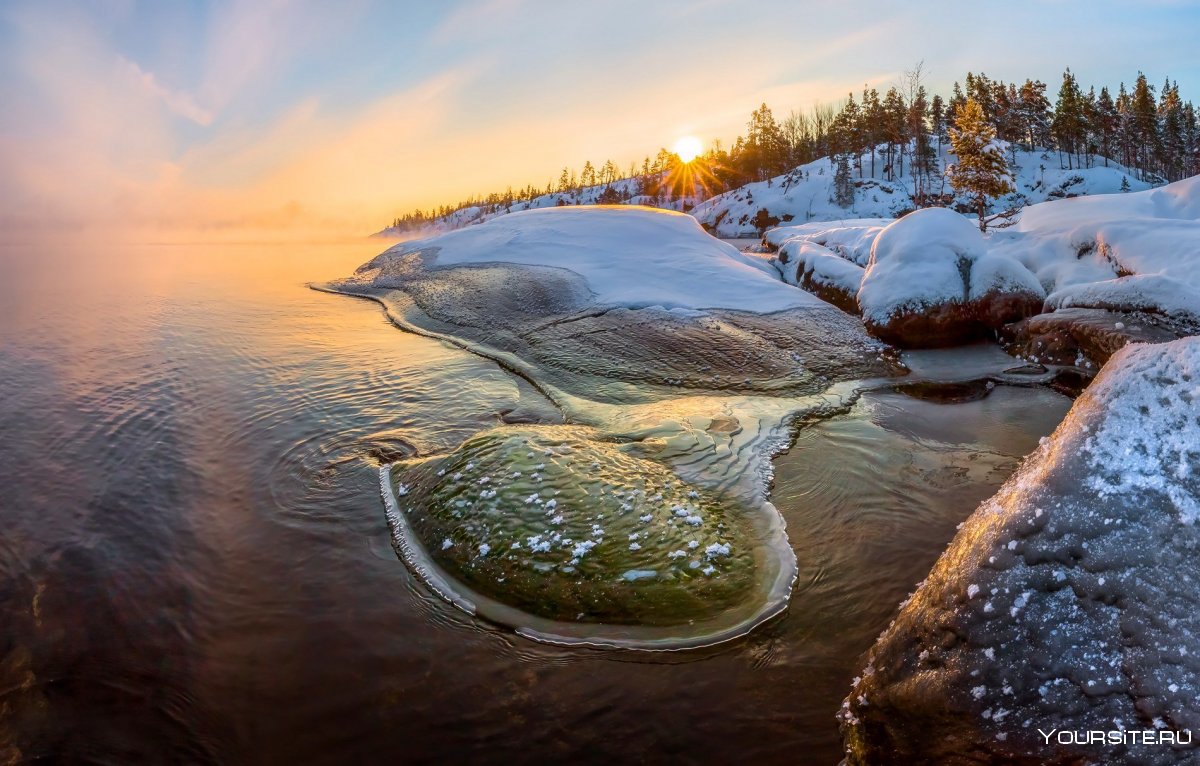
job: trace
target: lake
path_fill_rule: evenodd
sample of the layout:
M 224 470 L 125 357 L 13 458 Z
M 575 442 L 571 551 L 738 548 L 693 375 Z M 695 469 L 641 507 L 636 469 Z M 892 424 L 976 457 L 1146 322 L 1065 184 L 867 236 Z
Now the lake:
M 377 303 L 312 291 L 306 284 L 344 276 L 384 247 L 377 240 L 325 244 L 113 245 L 83 240 L 0 248 L 0 736 L 0 761 L 255 763 L 628 761 L 837 763 L 841 749 L 834 716 L 864 653 L 967 516 L 1061 420 L 1071 400 L 1042 388 L 999 386 L 983 399 L 944 405 L 884 389 L 866 392 L 849 412 L 801 426 L 793 449 L 777 458 L 772 500 L 784 518 L 801 571 L 788 611 L 747 637 L 716 647 L 669 654 L 542 645 L 464 614 L 428 591 L 396 555 L 379 490 L 379 465 L 407 454 L 443 452 L 499 422 L 521 397 L 517 380 L 492 362 L 390 325 Z

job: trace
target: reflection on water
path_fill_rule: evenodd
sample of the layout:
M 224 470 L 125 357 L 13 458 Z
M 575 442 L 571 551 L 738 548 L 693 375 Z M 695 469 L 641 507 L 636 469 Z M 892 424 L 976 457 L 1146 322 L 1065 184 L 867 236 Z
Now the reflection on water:
M 118 248 L 78 242 L 68 246 L 0 249 L 0 625 L 0 760 L 139 762 L 374 762 L 612 760 L 650 751 L 681 762 L 835 762 L 839 754 L 833 717 L 856 660 L 980 498 L 987 496 L 1065 411 L 1067 400 L 1040 390 L 999 387 L 982 400 L 944 406 L 891 393 L 867 394 L 850 414 L 804 427 L 795 448 L 777 460 L 774 501 L 784 515 L 802 572 L 790 610 L 783 617 L 735 645 L 671 657 L 542 646 L 468 618 L 417 583 L 394 553 L 378 492 L 378 462 L 451 450 L 469 436 L 533 408 L 516 382 L 492 363 L 389 326 L 376 304 L 312 292 L 304 283 L 346 274 L 380 247 L 373 243 L 300 248 L 244 245 Z

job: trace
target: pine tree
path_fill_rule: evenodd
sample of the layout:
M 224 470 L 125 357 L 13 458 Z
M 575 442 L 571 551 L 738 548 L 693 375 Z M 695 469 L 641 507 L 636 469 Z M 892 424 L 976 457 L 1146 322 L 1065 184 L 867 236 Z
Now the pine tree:
M 930 109 L 930 127 L 932 135 L 936 138 L 938 156 L 940 157 L 942 145 L 947 137 L 946 130 L 946 108 L 943 100 L 940 95 L 935 94 L 931 102 Z
M 977 211 L 980 231 L 985 233 L 987 224 L 986 212 L 989 199 L 1011 193 L 1014 189 L 1010 173 L 1004 158 L 1002 144 L 996 140 L 995 128 L 986 121 L 982 108 L 972 99 L 968 99 L 956 120 L 950 139 L 957 162 L 946 170 L 954 190 L 971 198 Z
M 1106 167 L 1112 152 L 1117 131 L 1119 118 L 1116 106 L 1107 87 L 1102 87 L 1096 103 L 1096 111 L 1093 129 L 1097 137 L 1100 154 L 1104 157 L 1104 163 Z
M 1182 170 L 1185 163 L 1185 146 L 1183 105 L 1178 92 L 1178 84 L 1172 86 L 1169 81 L 1164 84 L 1160 94 L 1158 112 L 1160 128 L 1159 135 L 1160 156 L 1157 163 L 1167 181 L 1180 180 L 1183 176 Z
M 1050 136 L 1050 116 L 1051 106 L 1045 95 L 1047 85 L 1039 80 L 1027 79 L 1018 92 L 1018 102 L 1017 109 L 1024 127 L 1027 150 L 1032 151 L 1039 146 L 1048 147 Z
M 875 163 L 877 148 L 883 134 L 884 111 L 877 89 L 864 89 L 861 116 L 861 126 L 858 130 L 862 140 L 861 146 L 870 152 L 870 177 L 875 177 Z M 861 174 L 861 163 L 860 165 L 860 178 Z
M 893 87 L 889 89 L 883 101 L 884 123 L 884 134 L 887 144 L 887 159 L 885 163 L 885 169 L 888 174 L 888 180 L 894 180 L 897 175 L 903 175 L 903 151 L 908 138 L 906 126 L 906 111 L 904 103 L 897 89 Z M 897 161 L 899 165 L 898 172 L 896 166 Z
M 1151 176 L 1150 171 L 1151 165 L 1159 150 L 1159 140 L 1157 114 L 1153 87 L 1149 85 L 1145 75 L 1139 72 L 1131 98 L 1130 108 L 1134 163 L 1141 171 L 1142 180 L 1149 180 Z
M 1067 157 L 1067 169 L 1073 168 L 1073 159 L 1082 147 L 1083 138 L 1086 134 L 1084 108 L 1084 100 L 1074 76 L 1068 68 L 1064 73 L 1055 107 L 1051 130 L 1060 154 L 1065 153 Z
M 843 208 L 850 208 L 854 202 L 854 189 L 851 174 L 848 153 L 838 153 L 835 160 L 834 195 L 832 202 Z

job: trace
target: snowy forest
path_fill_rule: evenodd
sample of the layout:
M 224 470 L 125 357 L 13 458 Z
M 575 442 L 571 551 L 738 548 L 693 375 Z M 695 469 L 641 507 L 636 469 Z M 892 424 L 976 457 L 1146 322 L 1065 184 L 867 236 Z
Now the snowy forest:
M 950 132 L 970 99 L 981 108 L 985 120 L 1016 159 L 1016 152 L 1053 151 L 1062 170 L 1085 169 L 1114 162 L 1129 170 L 1142 185 L 1157 185 L 1200 173 L 1200 127 L 1194 105 L 1181 99 L 1178 84 L 1168 77 L 1158 88 L 1139 72 L 1131 88 L 1122 82 L 1114 93 L 1108 86 L 1083 88 L 1070 68 L 1065 71 L 1052 102 L 1047 83 L 1029 78 L 1019 85 L 968 72 L 962 83 L 955 82 L 948 97 L 928 93 L 920 64 L 881 94 L 877 88 L 865 88 L 836 105 L 818 103 L 804 111 L 794 109 L 780 119 L 765 102 L 751 113 L 745 132 L 726 148 L 719 139 L 688 164 L 665 148 L 623 168 L 610 159 L 598 166 L 587 160 L 579 170 L 566 167 L 546 184 L 479 195 L 434 209 L 410 211 L 393 218 L 390 231 L 398 234 L 438 224 L 455 226 L 517 207 L 537 207 L 539 198 L 552 197 L 552 204 L 608 204 L 633 202 L 688 210 L 699 202 L 750 183 L 766 181 L 819 158 L 829 157 L 835 173 L 832 201 L 849 207 L 851 178 L 911 178 L 913 207 L 950 205 L 938 157 L 949 147 Z

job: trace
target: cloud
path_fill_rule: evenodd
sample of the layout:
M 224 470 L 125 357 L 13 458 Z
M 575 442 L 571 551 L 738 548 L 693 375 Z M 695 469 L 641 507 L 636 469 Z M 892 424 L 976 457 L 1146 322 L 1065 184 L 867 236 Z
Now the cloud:
M 172 90 L 160 84 L 153 73 L 145 71 L 134 62 L 118 54 L 118 64 L 140 83 L 147 93 L 165 103 L 171 112 L 202 126 L 209 126 L 213 122 L 214 116 L 212 112 L 200 106 L 192 95 L 183 91 Z

